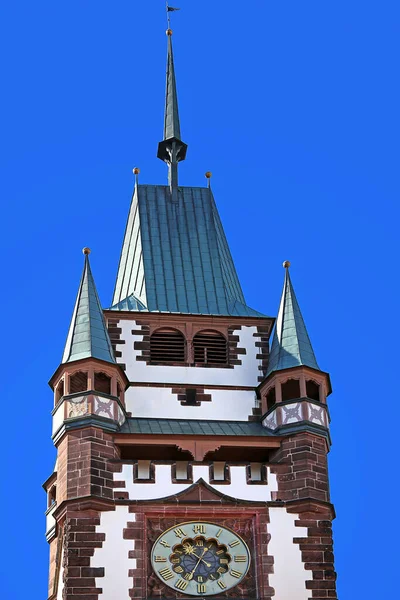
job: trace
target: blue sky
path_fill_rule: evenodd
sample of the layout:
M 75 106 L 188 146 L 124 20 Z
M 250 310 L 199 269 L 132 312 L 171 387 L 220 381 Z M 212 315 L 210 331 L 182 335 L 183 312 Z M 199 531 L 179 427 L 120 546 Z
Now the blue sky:
M 204 171 L 213 171 L 213 189 L 248 304 L 267 314 L 276 314 L 284 276 L 282 260 L 292 260 L 291 275 L 320 366 L 331 373 L 334 391 L 330 403 L 333 445 L 330 457 L 331 490 L 337 513 L 334 527 L 339 599 L 352 600 L 378 594 L 382 599 L 397 591 L 399 529 L 396 504 L 397 458 L 398 347 L 399 95 L 398 75 L 400 8 L 397 1 L 293 0 L 220 0 L 208 3 L 176 0 L 182 10 L 173 16 L 174 40 L 183 140 L 189 144 L 187 159 L 179 171 L 182 185 L 204 185 Z M 82 246 L 92 247 L 92 268 L 104 307 L 110 304 L 133 182 L 132 166 L 140 166 L 142 183 L 165 183 L 167 169 L 156 157 L 157 143 L 161 139 L 166 50 L 164 0 L 12 1 L 0 6 L 0 45 L 2 69 L 0 172 L 2 203 L 2 372 L 1 380 L 3 469 L 1 503 L 3 519 L 2 598 L 40 600 L 46 597 L 48 552 L 44 536 L 45 495 L 40 485 L 53 470 L 55 454 L 50 437 L 52 396 L 46 383 L 60 361 L 83 263 Z

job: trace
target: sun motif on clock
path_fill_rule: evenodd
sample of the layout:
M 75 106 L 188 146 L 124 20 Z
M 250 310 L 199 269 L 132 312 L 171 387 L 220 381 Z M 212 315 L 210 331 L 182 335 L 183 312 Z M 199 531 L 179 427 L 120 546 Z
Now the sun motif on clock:
M 154 543 L 151 554 L 151 563 L 156 574 L 165 584 L 179 592 L 194 596 L 210 596 L 229 590 L 243 580 L 250 566 L 250 552 L 245 542 L 234 531 L 214 523 L 202 522 L 186 522 L 175 526 L 162 533 Z

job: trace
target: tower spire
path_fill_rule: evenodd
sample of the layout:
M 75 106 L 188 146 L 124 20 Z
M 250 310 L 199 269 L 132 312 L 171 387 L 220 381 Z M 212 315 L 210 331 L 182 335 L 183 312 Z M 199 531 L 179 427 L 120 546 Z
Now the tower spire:
M 285 278 L 281 301 L 271 348 L 268 371 L 267 375 L 274 371 L 300 366 L 307 366 L 319 370 L 315 356 L 292 284 L 289 272 L 290 262 L 286 260 L 283 264 L 285 271 Z
M 173 56 L 172 41 L 172 29 L 167 29 L 168 44 L 167 55 L 166 94 L 164 122 L 164 139 L 159 143 L 157 157 L 167 163 L 169 172 L 169 183 L 172 199 L 177 201 L 178 173 L 178 163 L 186 158 L 187 145 L 181 139 L 176 82 Z

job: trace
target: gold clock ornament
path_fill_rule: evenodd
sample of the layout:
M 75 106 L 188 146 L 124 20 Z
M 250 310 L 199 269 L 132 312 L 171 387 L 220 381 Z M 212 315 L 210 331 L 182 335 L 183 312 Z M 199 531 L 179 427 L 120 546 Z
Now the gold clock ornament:
M 228 590 L 240 583 L 247 574 L 250 564 L 250 552 L 245 542 L 232 530 L 214 523 L 194 521 L 182 523 L 168 529 L 160 535 L 153 545 L 151 553 L 151 564 L 158 577 L 172 589 L 190 596 L 212 596 Z

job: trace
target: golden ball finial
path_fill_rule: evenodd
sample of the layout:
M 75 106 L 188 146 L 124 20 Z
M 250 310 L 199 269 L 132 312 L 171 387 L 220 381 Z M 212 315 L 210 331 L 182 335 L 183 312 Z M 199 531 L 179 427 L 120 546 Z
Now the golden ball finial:
M 133 173 L 134 175 L 138 175 L 140 173 L 140 169 L 138 167 L 134 167 L 136 168 L 133 168 Z
M 291 265 L 290 261 L 287 261 L 287 260 L 283 262 L 283 267 L 286 269 L 288 269 Z
M 172 36 L 173 32 L 171 29 L 167 29 L 166 31 L 166 35 L 168 36 Z
M 208 171 L 205 173 L 205 177 L 208 179 L 210 179 L 212 176 L 212 172 Z
M 89 255 L 91 253 L 91 249 L 87 247 L 84 247 L 82 251 L 84 255 Z

